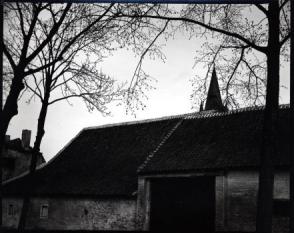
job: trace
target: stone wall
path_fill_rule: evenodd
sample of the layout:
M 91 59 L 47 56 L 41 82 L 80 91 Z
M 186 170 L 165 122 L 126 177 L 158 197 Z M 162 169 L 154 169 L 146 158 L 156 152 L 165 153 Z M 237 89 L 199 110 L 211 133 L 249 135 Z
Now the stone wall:
M 216 180 L 215 194 L 216 196 L 215 225 L 217 231 L 243 231 L 248 232 L 255 231 L 256 219 L 258 184 L 258 171 L 230 171 L 228 172 L 221 172 L 215 174 Z M 137 217 L 138 229 L 148 230 L 150 219 L 150 191 L 150 178 L 163 177 L 192 177 L 202 175 L 213 175 L 209 173 L 205 174 L 201 173 L 185 173 L 183 174 L 151 175 L 139 177 L 137 209 Z M 283 172 L 282 171 L 275 174 L 274 187 L 274 199 L 289 200 L 289 173 Z M 288 232 L 288 218 L 274 215 L 273 220 L 273 233 L 284 233 Z
M 148 230 L 150 213 L 150 184 L 149 177 L 139 177 L 138 193 L 138 199 L 94 199 L 34 198 L 29 212 L 29 218 L 27 224 L 28 228 L 49 229 L 68 229 L 72 230 L 81 229 L 89 230 L 93 229 L 100 230 Z M 258 173 L 255 171 L 232 171 L 225 173 L 216 175 L 216 230 L 241 231 L 255 231 L 255 223 L 258 183 Z M 21 199 L 11 198 L 2 199 L 3 203 L 3 224 L 7 227 L 13 227 L 17 226 L 22 203 Z M 283 172 L 277 172 L 275 175 L 274 188 L 274 199 L 289 200 L 289 173 Z M 273 221 L 273 232 L 276 233 L 288 232 L 288 217 L 274 216 Z M 48 218 L 40 218 L 40 211 L 41 205 L 49 205 L 49 213 Z M 13 216 L 8 216 L 9 205 L 13 205 L 15 213 Z M 175 175 L 178 176 L 193 176 L 198 174 Z
M 255 231 L 256 218 L 258 183 L 258 173 L 255 171 L 233 171 L 216 178 L 216 219 L 216 224 L 217 230 L 242 231 Z M 289 200 L 289 175 L 285 172 L 278 172 L 275 174 L 274 187 L 274 199 Z M 273 233 L 288 232 L 288 218 L 274 215 L 273 220 Z
M 136 200 L 128 199 L 94 199 L 52 198 L 34 198 L 31 202 L 29 213 L 29 217 L 26 225 L 28 229 L 46 229 L 55 230 L 64 229 L 75 230 L 79 229 L 90 230 L 94 229 L 97 230 L 134 230 L 135 228 Z M 21 210 L 22 200 L 15 198 L 6 198 L 2 200 L 3 204 L 3 227 L 16 227 L 19 220 L 19 215 Z M 48 218 L 41 218 L 40 215 L 41 206 L 43 205 L 48 205 Z M 13 205 L 15 214 L 12 216 L 8 216 L 9 205 Z
M 2 197 L 2 221 L 3 227 L 11 228 L 15 228 L 17 225 L 19 221 L 19 218 L 22 205 L 22 200 L 18 198 L 6 198 Z M 12 210 L 13 212 L 10 216 L 9 213 L 9 206 L 12 205 Z

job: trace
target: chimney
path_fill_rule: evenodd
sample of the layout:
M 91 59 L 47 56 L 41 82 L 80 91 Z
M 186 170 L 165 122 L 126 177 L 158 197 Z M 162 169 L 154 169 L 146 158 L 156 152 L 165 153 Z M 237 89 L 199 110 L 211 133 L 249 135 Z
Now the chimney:
M 25 129 L 23 130 L 22 131 L 22 144 L 24 148 L 29 148 L 30 144 L 31 135 L 31 131 L 26 129 Z
M 5 141 L 6 143 L 10 141 L 10 135 L 5 135 Z

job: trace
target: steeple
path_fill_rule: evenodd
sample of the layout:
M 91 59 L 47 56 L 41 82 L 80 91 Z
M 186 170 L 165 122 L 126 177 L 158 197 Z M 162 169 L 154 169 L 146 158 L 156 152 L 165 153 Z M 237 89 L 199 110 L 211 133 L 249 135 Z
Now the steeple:
M 213 70 L 209 88 L 208 92 L 205 106 L 205 110 L 212 110 L 225 111 L 226 109 L 227 108 L 223 105 L 220 92 L 219 86 L 216 74 L 215 68 L 214 66 Z

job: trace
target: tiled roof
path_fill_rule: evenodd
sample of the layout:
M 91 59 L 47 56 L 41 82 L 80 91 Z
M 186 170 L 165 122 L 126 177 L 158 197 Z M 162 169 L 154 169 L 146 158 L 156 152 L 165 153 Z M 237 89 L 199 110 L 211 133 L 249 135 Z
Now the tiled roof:
M 131 196 L 133 192 L 137 190 L 137 184 L 138 172 L 142 174 L 168 172 L 178 172 L 238 168 L 252 168 L 259 165 L 259 153 L 263 115 L 263 107 L 257 108 L 248 108 L 224 112 L 206 111 L 198 113 L 194 113 L 137 122 L 125 123 L 84 129 L 54 158 L 45 165 L 36 171 L 35 176 L 36 188 L 33 195 L 99 195 L 103 196 L 118 195 Z M 276 166 L 284 166 L 289 164 L 289 106 L 281 106 L 280 113 L 278 147 L 278 153 L 275 159 Z M 3 194 L 22 194 L 28 191 L 26 187 L 30 179 L 25 175 L 7 183 L 3 187 Z
M 189 171 L 241 168 L 251 168 L 259 166 L 259 158 L 263 120 L 263 106 L 256 108 L 250 108 L 242 109 L 226 112 L 202 112 L 186 116 L 182 123 L 161 147 L 144 166 L 140 171 L 142 173 L 178 172 Z M 279 113 L 278 154 L 274 157 L 275 166 L 289 166 L 289 149 L 290 137 L 289 126 L 290 120 L 289 115 L 289 106 L 281 106 Z
M 158 144 L 174 126 L 179 120 L 179 116 L 139 122 L 119 124 L 85 129 L 75 138 L 54 158 L 46 165 L 36 171 L 35 177 L 36 187 L 33 194 L 38 195 L 130 195 L 137 189 L 137 169 L 139 165 L 143 163 L 147 155 L 154 151 Z M 3 191 L 4 194 L 22 194 L 27 191 L 27 183 L 31 182 L 26 175 L 4 184 Z

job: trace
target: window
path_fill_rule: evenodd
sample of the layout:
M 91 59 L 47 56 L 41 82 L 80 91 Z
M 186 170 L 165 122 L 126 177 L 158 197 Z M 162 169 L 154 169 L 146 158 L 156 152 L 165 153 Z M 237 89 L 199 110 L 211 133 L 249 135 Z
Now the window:
M 48 218 L 48 211 L 49 207 L 48 204 L 42 204 L 40 210 L 40 218 Z
M 290 215 L 290 204 L 289 199 L 274 199 L 273 202 L 273 212 L 274 216 L 285 217 L 291 216 Z
M 8 216 L 14 216 L 15 212 L 14 214 L 14 208 L 13 204 L 9 204 L 8 209 Z

